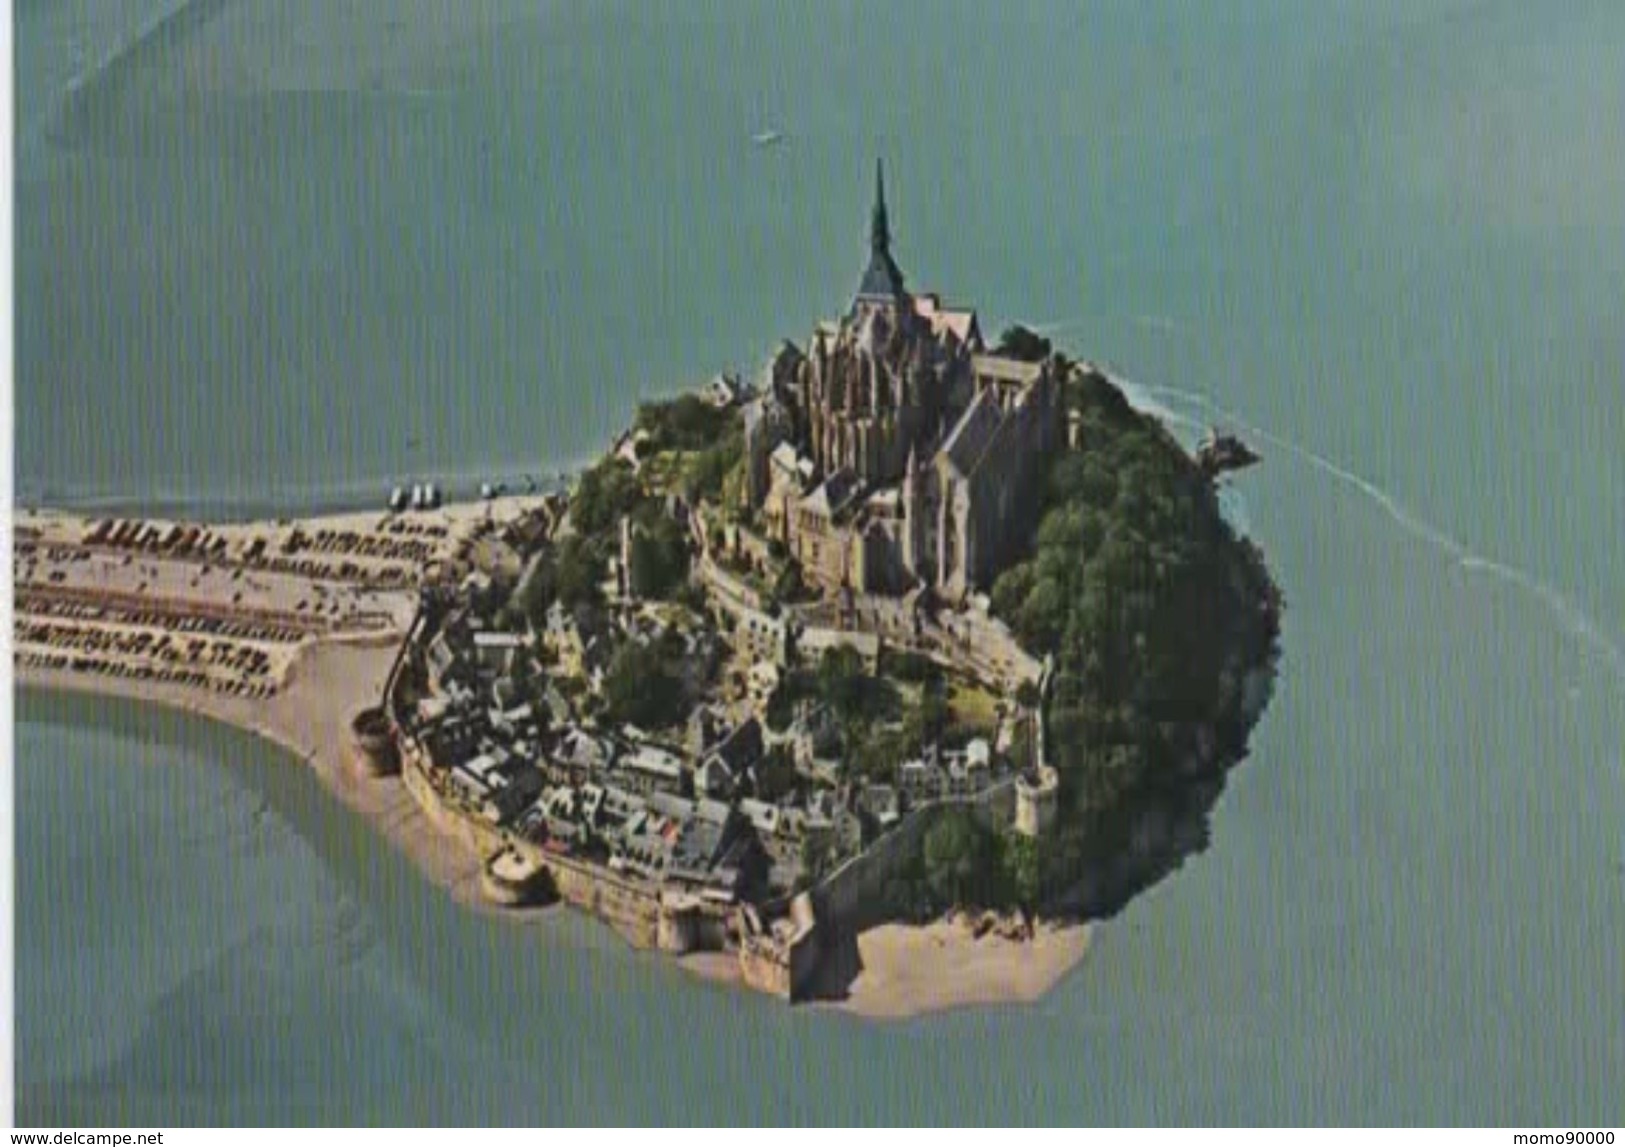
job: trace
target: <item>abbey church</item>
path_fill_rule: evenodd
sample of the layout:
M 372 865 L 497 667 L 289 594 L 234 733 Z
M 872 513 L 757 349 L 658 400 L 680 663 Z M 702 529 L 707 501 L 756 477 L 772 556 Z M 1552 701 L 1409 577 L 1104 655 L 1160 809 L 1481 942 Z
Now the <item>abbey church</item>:
M 989 587 L 1031 529 L 1048 456 L 1062 436 L 1061 386 L 1051 363 L 1031 363 L 988 353 L 974 311 L 946 309 L 934 294 L 910 294 L 892 254 L 883 179 L 878 164 L 868 263 L 844 317 L 817 325 L 805 350 L 787 341 L 772 359 L 763 395 L 746 409 L 748 496 L 766 531 L 799 560 L 807 578 L 824 588 L 899 594 L 924 585 L 951 601 Z

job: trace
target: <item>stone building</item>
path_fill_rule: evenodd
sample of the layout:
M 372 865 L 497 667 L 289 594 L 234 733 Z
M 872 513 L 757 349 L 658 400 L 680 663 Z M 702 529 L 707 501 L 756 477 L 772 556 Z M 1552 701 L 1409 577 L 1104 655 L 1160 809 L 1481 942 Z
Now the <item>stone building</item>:
M 818 324 L 805 351 L 786 341 L 769 364 L 763 395 L 745 410 L 748 496 L 766 531 L 799 560 L 808 579 L 825 588 L 897 594 L 924 584 L 953 599 L 990 584 L 1030 528 L 1044 459 L 1065 437 L 1059 383 L 1051 363 L 1026 363 L 987 352 L 975 311 L 944 308 L 936 295 L 910 295 L 892 254 L 882 175 L 878 170 L 868 264 L 844 318 Z

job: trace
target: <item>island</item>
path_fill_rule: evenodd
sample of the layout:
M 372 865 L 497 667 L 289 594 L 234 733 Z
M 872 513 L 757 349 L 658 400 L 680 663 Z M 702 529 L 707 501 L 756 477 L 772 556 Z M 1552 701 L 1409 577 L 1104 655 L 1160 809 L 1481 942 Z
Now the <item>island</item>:
M 15 516 L 16 666 L 22 684 L 113 693 L 185 708 L 259 732 L 298 753 L 328 786 L 463 901 L 518 918 L 563 900 L 705 977 L 878 1016 L 1041 997 L 1085 952 L 1089 921 L 1108 916 L 1207 843 L 1207 816 L 1270 698 L 1283 604 L 1258 549 L 1221 515 L 1211 457 L 1194 457 L 1155 419 L 1132 408 L 1108 374 L 1019 325 L 986 343 L 977 313 L 907 289 L 892 251 L 883 175 L 877 168 L 868 262 L 842 316 L 775 350 L 757 380 L 722 375 L 700 391 L 645 405 L 605 456 L 561 491 L 515 497 L 488 486 L 470 503 L 396 493 L 385 510 L 298 521 L 208 524 L 29 510 Z

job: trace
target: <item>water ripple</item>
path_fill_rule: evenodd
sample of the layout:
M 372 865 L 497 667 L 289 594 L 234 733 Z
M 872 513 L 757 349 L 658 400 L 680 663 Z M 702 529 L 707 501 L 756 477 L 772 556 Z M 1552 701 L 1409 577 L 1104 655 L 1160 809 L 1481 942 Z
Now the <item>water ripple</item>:
M 1137 384 L 1109 374 L 1133 404 L 1137 394 L 1191 403 L 1230 424 L 1236 425 L 1255 438 L 1286 451 L 1371 499 L 1403 530 L 1448 554 L 1463 570 L 1487 574 L 1532 596 L 1550 611 L 1569 635 L 1600 656 L 1609 666 L 1618 683 L 1625 686 L 1625 649 L 1566 595 L 1526 570 L 1479 554 L 1442 529 L 1422 519 L 1391 494 L 1374 483 L 1318 453 L 1251 423 L 1248 419 L 1199 392 L 1158 385 Z M 1166 404 L 1155 402 L 1142 405 L 1148 412 L 1162 417 L 1167 411 Z M 1174 413 L 1174 422 L 1190 426 L 1195 420 Z

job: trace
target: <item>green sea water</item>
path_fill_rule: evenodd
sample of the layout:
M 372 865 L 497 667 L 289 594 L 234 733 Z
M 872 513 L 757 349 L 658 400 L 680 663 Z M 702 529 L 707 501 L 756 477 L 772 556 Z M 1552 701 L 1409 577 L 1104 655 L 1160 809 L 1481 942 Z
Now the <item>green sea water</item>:
M 123 705 L 22 694 L 17 731 L 17 1095 L 22 1123 L 677 1121 L 1457 1122 L 1565 1127 L 1625 1123 L 1625 217 L 1625 6 L 1436 0 L 700 5 L 211 0 L 165 32 L 135 37 L 161 4 L 22 0 L 17 6 L 17 483 L 21 499 L 239 512 L 376 501 L 397 481 L 551 472 L 598 450 L 639 399 L 742 365 L 842 306 L 861 269 L 873 156 L 886 157 L 897 255 L 913 286 L 981 305 L 987 329 L 1019 316 L 1131 379 L 1185 432 L 1216 419 L 1254 439 L 1267 462 L 1237 481 L 1236 511 L 1265 549 L 1289 602 L 1278 691 L 1213 816 L 1211 846 L 1103 926 L 1088 960 L 1041 1003 L 876 1025 L 700 985 L 570 913 L 524 928 L 458 910 L 285 757 L 241 735 Z

